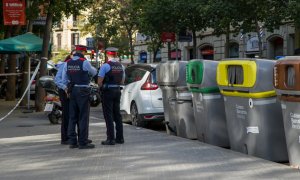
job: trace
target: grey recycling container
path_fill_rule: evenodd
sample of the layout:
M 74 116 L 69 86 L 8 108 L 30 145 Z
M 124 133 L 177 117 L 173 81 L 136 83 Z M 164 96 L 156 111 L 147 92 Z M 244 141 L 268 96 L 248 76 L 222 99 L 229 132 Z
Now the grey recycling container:
M 156 69 L 157 77 L 157 82 L 162 91 L 163 103 L 164 110 L 165 122 L 167 133 L 172 135 L 176 135 L 176 106 L 175 108 L 176 100 L 176 89 L 175 91 L 176 80 L 178 79 L 179 73 L 180 72 L 176 71 L 178 68 L 178 63 L 174 63 L 173 61 L 168 61 L 164 62 L 160 62 L 157 66 L 157 71 Z
M 193 112 L 192 95 L 188 90 L 187 86 L 178 86 L 176 89 L 176 101 L 175 106 L 177 117 L 176 122 L 177 134 L 178 136 L 190 139 L 197 139 L 197 134 L 195 120 Z
M 289 162 L 291 166 L 299 168 L 300 166 L 300 56 L 296 57 L 286 57 L 282 59 L 277 62 L 274 68 L 274 86 L 276 90 L 276 93 L 281 101 L 281 105 L 283 114 L 285 134 L 289 159 Z
M 182 115 L 187 113 L 182 111 L 183 107 L 188 106 L 187 104 L 192 102 L 191 99 L 189 100 L 182 99 L 181 93 L 188 92 L 185 78 L 186 74 L 186 67 L 187 61 L 168 61 L 166 62 L 161 62 L 157 67 L 157 80 L 158 84 L 162 90 L 163 96 L 163 102 L 165 114 L 166 128 L 168 134 L 174 134 L 183 137 L 192 139 L 196 138 L 195 134 L 195 129 L 194 120 Z M 187 108 L 188 112 L 192 110 L 192 108 Z M 180 109 L 181 114 L 178 113 L 178 109 Z M 182 125 L 182 127 L 177 127 L 178 125 Z M 178 100 L 180 100 L 178 104 Z M 179 97 L 179 99 L 176 98 Z
M 189 90 L 192 92 L 193 100 L 194 115 L 196 127 L 197 135 L 197 139 L 203 142 L 214 145 L 222 147 L 229 148 L 229 141 L 226 122 L 226 118 L 223 97 L 220 93 L 216 80 L 216 71 L 219 61 L 206 60 L 200 59 L 190 60 L 187 66 L 187 79 L 186 79 Z
M 280 103 L 276 95 L 273 85 L 273 69 L 276 62 L 272 60 L 260 59 L 227 59 L 222 61 L 218 64 L 217 71 L 217 82 L 221 92 L 224 97 L 225 110 L 230 144 L 231 149 L 251 155 L 273 161 L 280 162 L 287 162 L 288 160 L 287 150 L 283 124 L 282 113 Z

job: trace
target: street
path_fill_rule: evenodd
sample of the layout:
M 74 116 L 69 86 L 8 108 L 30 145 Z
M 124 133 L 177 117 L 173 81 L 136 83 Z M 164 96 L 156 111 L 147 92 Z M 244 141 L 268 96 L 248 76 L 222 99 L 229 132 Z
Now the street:
M 21 113 L 25 109 L 19 108 L 10 116 L 0 123 L 0 175 L 1 179 L 8 180 L 23 179 L 21 180 L 43 179 L 57 179 L 61 180 L 78 179 L 103 179 L 107 180 L 116 179 L 128 179 L 132 180 L 151 179 L 176 179 L 180 180 L 185 179 L 284 179 L 299 179 L 300 175 L 299 171 L 288 166 L 268 161 L 243 154 L 226 149 L 213 146 L 194 140 L 190 140 L 143 128 L 137 128 L 133 126 L 124 124 L 125 145 L 105 146 L 100 145 L 100 141 L 105 139 L 105 124 L 101 112 L 100 107 L 91 108 L 90 123 L 90 137 L 96 145 L 95 149 L 86 150 L 70 149 L 65 145 L 60 145 L 60 140 L 59 125 L 50 125 L 49 121 L 44 113 Z M 1 108 L 1 116 L 7 112 L 7 108 Z M 10 107 L 13 105 L 6 102 L 5 107 Z

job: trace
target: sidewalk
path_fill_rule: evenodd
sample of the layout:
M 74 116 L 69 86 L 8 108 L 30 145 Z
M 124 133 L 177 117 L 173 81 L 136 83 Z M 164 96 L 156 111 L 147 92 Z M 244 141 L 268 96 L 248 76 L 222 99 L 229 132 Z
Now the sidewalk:
M 252 179 L 300 179 L 300 171 L 292 168 L 286 165 L 280 164 L 249 156 L 236 152 L 202 143 L 195 140 L 190 140 L 168 135 L 164 133 L 135 127 L 128 125 L 124 125 L 125 145 L 105 146 L 100 145 L 100 141 L 105 139 L 105 124 L 99 107 L 91 109 L 90 124 L 90 137 L 96 145 L 95 149 L 86 150 L 70 149 L 64 145 L 60 145 L 59 125 L 50 125 L 46 116 L 42 113 L 35 113 L 23 114 L 21 109 L 17 109 L 17 111 L 0 123 L 0 179 L 7 180 L 15 179 L 30 180 L 46 180 L 50 179 L 65 180 L 75 179 L 82 180 L 89 179 L 102 180 L 141 180 L 148 179 L 152 180 L 217 179 Z M 0 116 L 6 111 L 1 104 Z

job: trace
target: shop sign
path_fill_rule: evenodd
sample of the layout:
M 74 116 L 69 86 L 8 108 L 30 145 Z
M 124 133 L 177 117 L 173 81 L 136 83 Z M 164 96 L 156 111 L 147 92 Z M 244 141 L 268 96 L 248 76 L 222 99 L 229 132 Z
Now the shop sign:
M 214 54 L 214 50 L 210 49 L 203 49 L 205 50 L 201 50 L 201 54 L 204 55 L 213 55 Z
M 25 8 L 25 0 L 3 0 L 3 9 L 4 25 L 26 25 Z
M 147 52 L 141 52 L 140 55 L 140 60 L 143 61 L 147 61 Z
M 39 16 L 37 19 L 33 20 L 33 25 L 46 25 L 46 16 Z
M 175 42 L 176 38 L 176 36 L 174 32 L 163 32 L 161 35 L 161 41 L 164 42 Z
M 178 41 L 181 42 L 192 42 L 192 33 L 189 31 L 185 30 L 185 31 L 180 32 L 178 36 Z
M 249 52 L 258 52 L 259 50 L 259 41 L 257 36 L 250 38 L 247 42 L 246 51 Z

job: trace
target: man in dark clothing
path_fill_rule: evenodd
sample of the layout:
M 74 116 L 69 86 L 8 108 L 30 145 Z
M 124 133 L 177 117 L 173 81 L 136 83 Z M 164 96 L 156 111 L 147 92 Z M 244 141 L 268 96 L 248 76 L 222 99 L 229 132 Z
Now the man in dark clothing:
M 56 68 L 59 70 L 57 72 L 54 80 L 56 85 L 57 85 L 60 99 L 62 106 L 62 114 L 61 133 L 61 144 L 67 145 L 69 144 L 68 141 L 69 140 L 68 135 L 69 114 L 69 100 L 63 88 L 64 86 L 62 82 L 62 73 L 64 64 L 73 57 L 73 54 L 77 51 L 73 50 L 65 59 L 64 62 L 60 62 L 56 64 Z
M 89 114 L 89 96 L 91 91 L 89 86 L 90 80 L 90 76 L 94 77 L 97 73 L 97 70 L 91 66 L 90 62 L 84 58 L 84 54 L 86 51 L 86 47 L 77 45 L 76 48 L 76 52 L 73 56 L 73 58 L 66 63 L 63 68 L 62 77 L 63 84 L 65 85 L 63 89 L 66 91 L 70 99 L 70 110 L 69 108 L 70 114 L 68 130 L 68 133 L 70 148 L 88 149 L 96 147 L 88 142 L 88 132 L 89 124 L 88 126 Z M 77 139 L 76 126 L 78 123 L 78 141 Z
M 120 111 L 120 100 L 121 94 L 120 85 L 124 83 L 125 73 L 124 68 L 118 60 L 117 55 L 117 49 L 112 47 L 106 49 L 106 53 L 108 60 L 106 63 L 101 66 L 98 76 L 98 84 L 102 91 L 102 104 L 103 114 L 105 119 L 107 131 L 107 139 L 101 142 L 102 145 L 114 145 L 115 143 L 124 144 L 123 130 L 122 117 Z M 116 127 L 116 136 L 114 130 L 114 122 Z

